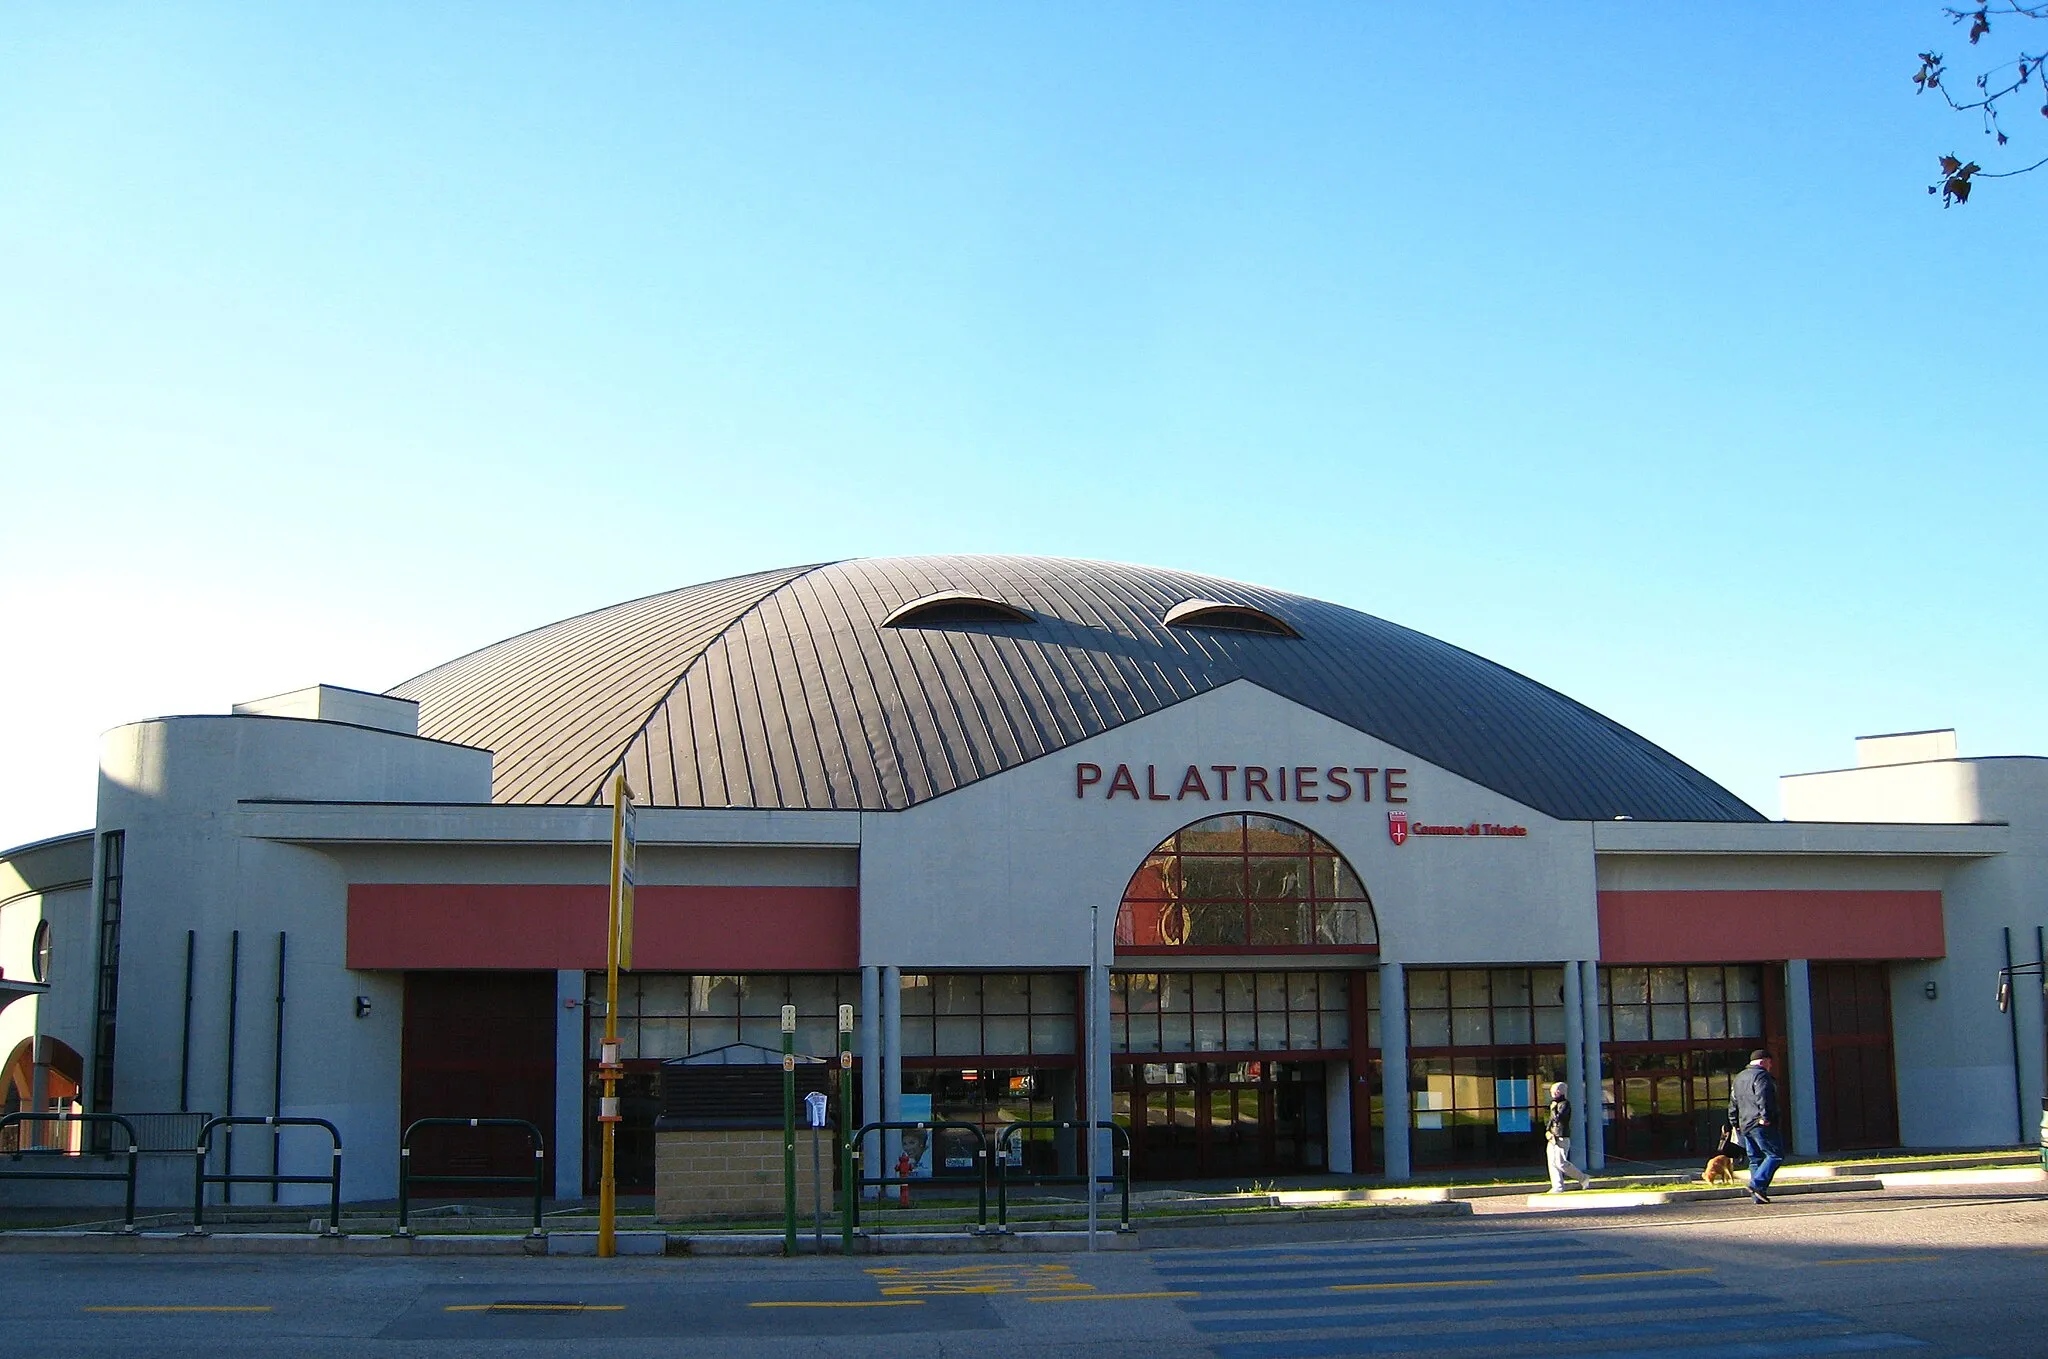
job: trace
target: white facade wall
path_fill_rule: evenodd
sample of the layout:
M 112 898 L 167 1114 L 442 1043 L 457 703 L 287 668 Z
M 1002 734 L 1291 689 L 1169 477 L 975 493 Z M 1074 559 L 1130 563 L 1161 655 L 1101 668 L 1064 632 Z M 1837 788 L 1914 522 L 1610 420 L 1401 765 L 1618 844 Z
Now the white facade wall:
M 335 861 L 313 850 L 251 838 L 242 832 L 252 804 L 272 799 L 471 802 L 489 799 L 490 753 L 366 728 L 284 717 L 172 717 L 118 728 L 103 738 L 98 830 L 125 832 L 126 850 L 114 1102 L 121 1111 L 176 1111 L 183 1060 L 185 935 L 195 931 L 189 1106 L 209 1113 L 268 1114 L 273 1104 L 278 933 L 288 935 L 282 1105 L 286 1115 L 326 1118 L 340 1129 L 348 1197 L 384 1197 L 393 1194 L 402 989 L 400 978 L 345 969 L 345 881 Z M 284 1169 L 295 1174 L 324 1172 L 330 1152 L 318 1130 L 300 1130 L 284 1140 Z M 232 1107 L 227 1066 L 230 953 L 235 930 L 241 943 Z M 235 1138 L 235 1168 L 245 1173 L 268 1170 L 269 1137 L 247 1130 Z M 287 1200 L 317 1201 L 317 1187 L 286 1188 Z M 268 1197 L 264 1189 L 244 1187 L 237 1201 Z M 356 997 L 367 996 L 371 1013 L 358 1019 Z
M 1107 939 L 1124 889 L 1149 852 L 1173 830 L 1206 816 L 1241 810 L 1280 816 L 1310 827 L 1344 853 L 1367 886 L 1379 922 L 1382 956 L 1418 964 L 1552 961 L 1593 956 L 1597 948 L 1592 841 L 1587 825 L 1554 820 L 1248 682 L 1238 681 L 905 811 L 863 815 L 861 866 L 862 964 L 926 968 L 1014 969 L 1087 966 L 1091 903 Z M 1176 789 L 1188 765 L 1405 768 L 1407 802 L 1392 808 L 1429 824 L 1497 823 L 1527 826 L 1526 838 L 1411 837 L 1401 846 L 1390 840 L 1383 790 L 1376 786 L 1371 803 L 1145 798 L 1145 767 L 1154 766 L 1158 787 Z M 1133 768 L 1142 798 L 1103 796 L 1119 763 Z M 1076 763 L 1100 765 L 1104 780 L 1076 797 Z
M 2037 931 L 2048 924 L 2048 758 L 1930 759 L 1792 776 L 1780 781 L 1783 804 L 1789 820 L 1974 824 L 2003 823 L 2009 828 L 2003 853 L 1951 865 L 1942 884 L 1948 956 L 1937 961 L 1895 964 L 1892 975 L 1895 1054 L 1902 1140 L 1912 1146 L 1971 1146 L 2035 1141 L 2042 1104 L 2042 990 L 2028 978 L 2015 987 L 2015 1011 L 2000 1015 L 1995 1002 L 1997 972 L 2005 963 L 2005 931 L 2010 930 L 2014 962 L 2038 962 Z M 1930 1002 L 1923 992 L 1930 981 L 1938 992 Z
M 1117 909 L 1129 878 L 1156 845 L 1180 826 L 1227 811 L 1275 815 L 1308 826 L 1347 856 L 1373 898 L 1382 960 L 1413 966 L 1546 965 L 1598 958 L 1598 890 L 1941 890 L 1949 956 L 1892 967 L 1901 1138 L 1910 1146 L 2030 1142 L 2041 1097 L 2041 990 L 2019 987 L 2018 1040 L 1992 1000 L 2008 927 L 2018 963 L 2035 961 L 2036 928 L 2048 923 L 2048 760 L 1924 760 L 1788 778 L 1784 803 L 1795 824 L 1560 823 L 1258 686 L 1241 680 L 900 813 L 645 809 L 640 820 L 642 882 L 679 885 L 858 886 L 863 968 L 911 971 L 1079 968 L 1108 959 Z M 343 1132 L 349 1199 L 393 1195 L 401 1056 L 402 976 L 345 968 L 349 883 L 602 883 L 611 819 L 607 808 L 491 806 L 489 753 L 342 721 L 246 714 L 165 719 L 118 728 L 104 739 L 98 830 L 127 835 L 115 1106 L 162 1112 L 178 1107 L 186 931 L 195 932 L 189 1105 L 225 1112 L 229 938 L 242 931 L 233 1112 L 270 1112 L 278 931 L 288 934 L 283 1112 L 331 1119 Z M 27 941 L 42 914 L 58 926 L 56 989 L 0 1014 L 7 1047 L 38 1021 L 91 1060 L 96 891 L 77 882 L 41 893 L 0 880 L 0 967 L 27 972 Z M 580 973 L 557 973 L 557 1192 L 579 1193 L 583 1057 Z M 1324 769 L 1399 769 L 1404 801 L 1389 805 L 1383 774 L 1366 799 L 1329 803 Z M 1242 769 L 1316 770 L 1318 800 L 1248 798 Z M 1419 824 L 1523 826 L 1525 836 L 1389 836 L 1390 809 Z M 1369 955 L 1190 959 L 1198 967 L 1372 965 Z M 324 1143 L 309 1137 L 287 1143 L 286 1169 L 313 1172 L 325 1166 Z M 1344 1072 L 1330 1072 L 1332 1151 L 1341 1162 Z M 237 1168 L 268 1169 L 268 1137 L 238 1138 Z M 1138 796 L 1109 796 L 1119 765 L 1131 770 Z M 1202 772 L 1209 797 L 1181 794 L 1187 766 Z M 1088 1067 L 1105 1089 L 1109 1052 L 1098 1041 Z M 1215 765 L 1237 766 L 1227 798 L 1214 787 Z M 98 839 L 67 842 L 88 869 Z M 1080 764 L 1101 770 L 1099 782 L 1077 786 Z

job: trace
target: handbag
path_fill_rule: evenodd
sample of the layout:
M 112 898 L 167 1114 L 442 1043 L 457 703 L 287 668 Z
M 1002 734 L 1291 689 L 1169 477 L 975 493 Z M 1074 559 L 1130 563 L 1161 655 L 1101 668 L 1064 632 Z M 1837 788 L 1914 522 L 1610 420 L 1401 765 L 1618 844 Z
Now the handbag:
M 1723 1125 L 1714 1155 L 1733 1159 L 1745 1157 L 1746 1149 L 1735 1133 L 1733 1128 Z

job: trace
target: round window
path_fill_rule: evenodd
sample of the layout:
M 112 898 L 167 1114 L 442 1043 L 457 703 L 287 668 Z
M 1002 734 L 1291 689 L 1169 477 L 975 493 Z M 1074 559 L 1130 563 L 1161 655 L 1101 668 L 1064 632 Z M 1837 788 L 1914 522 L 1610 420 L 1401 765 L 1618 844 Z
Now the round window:
M 37 924 L 33 939 L 32 950 L 32 970 L 33 980 L 39 983 L 48 981 L 51 947 L 51 934 L 49 921 L 42 921 Z

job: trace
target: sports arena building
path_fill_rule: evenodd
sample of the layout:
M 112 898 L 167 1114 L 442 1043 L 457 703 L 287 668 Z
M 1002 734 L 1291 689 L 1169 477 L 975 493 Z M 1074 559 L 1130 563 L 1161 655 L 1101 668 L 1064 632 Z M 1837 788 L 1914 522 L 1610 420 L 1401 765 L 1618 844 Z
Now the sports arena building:
M 2039 958 L 2048 910 L 2048 759 L 1958 757 L 1948 731 L 1860 739 L 1853 767 L 1786 778 L 1785 821 L 1770 821 L 1672 754 L 1549 688 L 1441 641 L 1332 603 L 1179 571 L 1028 557 L 925 557 L 795 567 L 680 589 L 545 626 L 440 666 L 382 695 L 322 686 L 207 714 L 142 720 L 105 735 L 95 827 L 0 855 L 0 966 L 15 999 L 0 1016 L 7 1108 L 318 1115 L 342 1130 L 350 1199 L 391 1196 L 400 1126 L 423 1114 L 526 1117 L 545 1130 L 564 1197 L 594 1184 L 596 1034 L 601 1029 L 610 778 L 622 770 L 641 809 L 637 956 L 618 1003 L 627 1077 L 621 1187 L 649 1189 L 659 1064 L 739 1043 L 777 1047 L 781 1005 L 798 1007 L 800 1051 L 831 1055 L 837 1006 L 857 1007 L 855 1116 L 1005 1122 L 1079 1115 L 1091 1086 L 1131 1132 L 1139 1178 L 1415 1173 L 1540 1162 L 1539 1090 L 1556 1078 L 1578 1093 L 1591 1163 L 1703 1155 L 1714 1137 L 1730 1076 L 1759 1045 L 1778 1053 L 1799 1152 L 2028 1142 L 2041 1096 L 2041 992 L 1999 1012 L 1997 969 Z M 260 1171 L 271 1146 L 252 1137 L 234 1155 Z

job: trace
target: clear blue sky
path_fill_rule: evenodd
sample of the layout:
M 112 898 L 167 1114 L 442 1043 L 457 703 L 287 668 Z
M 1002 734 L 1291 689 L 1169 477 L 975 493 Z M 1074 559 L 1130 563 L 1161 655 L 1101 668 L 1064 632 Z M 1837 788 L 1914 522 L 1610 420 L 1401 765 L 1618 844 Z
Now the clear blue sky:
M 756 568 L 850 556 L 961 550 L 1061 554 L 1180 566 L 1323 596 L 1422 629 L 1541 679 L 1644 733 L 1774 814 L 1777 774 L 1848 763 L 1854 734 L 1954 724 L 1966 754 L 2048 753 L 2043 339 L 2048 173 L 1980 187 L 1976 203 L 1946 213 L 1923 193 L 1941 150 L 1987 151 L 1968 125 L 1910 93 L 1917 50 L 1967 51 L 1931 2 L 1838 6 L 948 5 L 76 5 L 10 4 L 0 34 L 0 601 L 10 628 L 0 678 L 0 845 L 89 825 L 98 731 L 320 681 L 379 689 L 499 636 L 620 599 Z

